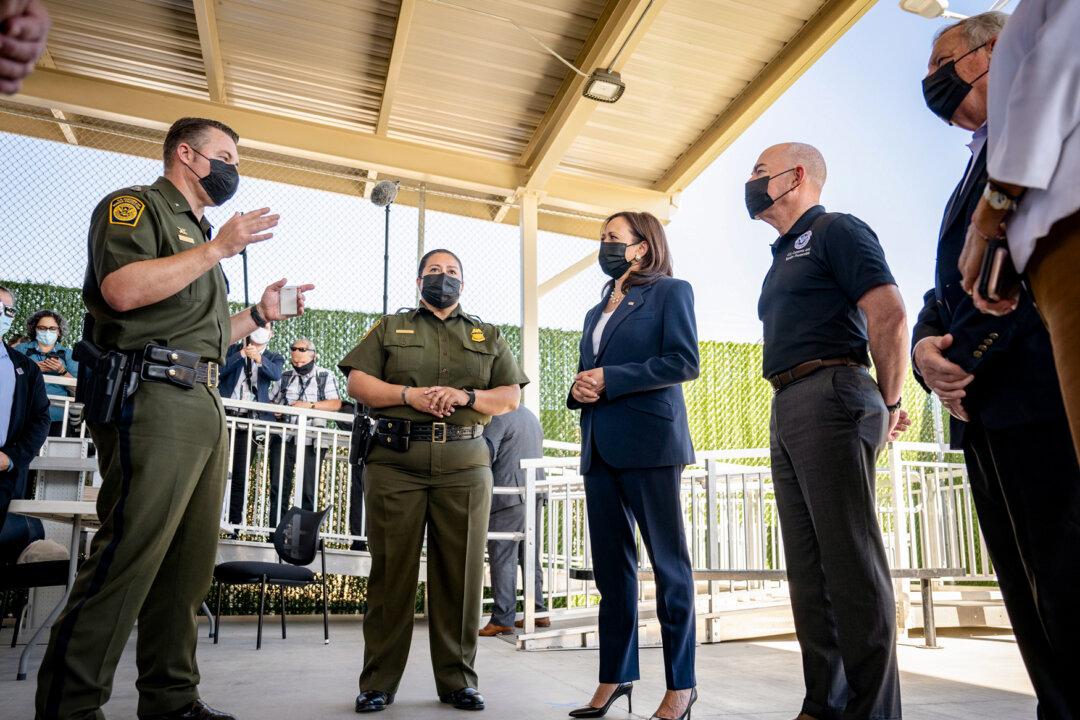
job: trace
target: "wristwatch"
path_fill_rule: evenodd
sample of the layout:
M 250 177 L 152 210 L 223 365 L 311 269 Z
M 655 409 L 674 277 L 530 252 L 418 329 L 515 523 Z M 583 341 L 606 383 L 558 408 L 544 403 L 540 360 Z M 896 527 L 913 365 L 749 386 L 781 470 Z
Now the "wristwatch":
M 401 394 L 401 405 L 408 405 L 407 398 L 407 394 L 408 390 L 412 389 L 412 387 L 407 385 L 402 387 Z
M 902 397 L 900 397 L 895 404 L 885 406 L 890 414 L 897 411 L 901 409 L 902 405 Z
M 1017 198 L 1012 196 L 1002 190 L 1001 188 L 995 187 L 993 183 L 988 182 L 984 189 L 982 196 L 993 210 L 1012 212 L 1018 208 Z
M 473 408 L 475 404 L 476 399 L 476 395 L 475 390 L 466 388 L 464 389 L 468 396 L 468 400 L 464 407 Z
M 250 309 L 250 314 L 252 319 L 258 327 L 263 328 L 267 327 L 268 321 L 260 315 L 255 304 Z

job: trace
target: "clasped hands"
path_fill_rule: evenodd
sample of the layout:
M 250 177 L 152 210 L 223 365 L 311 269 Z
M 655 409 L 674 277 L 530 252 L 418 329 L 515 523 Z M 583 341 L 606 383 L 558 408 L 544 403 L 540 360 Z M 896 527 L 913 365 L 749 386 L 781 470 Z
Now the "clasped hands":
M 457 407 L 465 406 L 469 400 L 468 393 L 463 390 L 450 387 L 438 386 L 409 388 L 406 392 L 407 404 L 415 410 L 428 414 L 440 419 L 448 417 L 454 413 Z
M 589 404 L 597 402 L 606 387 L 603 367 L 580 372 L 576 375 L 570 391 L 573 398 L 578 402 L 584 404 Z

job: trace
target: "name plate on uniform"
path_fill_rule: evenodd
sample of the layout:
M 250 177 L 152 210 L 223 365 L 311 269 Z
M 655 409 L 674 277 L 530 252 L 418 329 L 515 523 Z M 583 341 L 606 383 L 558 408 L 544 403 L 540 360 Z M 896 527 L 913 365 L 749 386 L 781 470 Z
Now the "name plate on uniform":
M 398 334 L 413 334 L 416 332 L 412 329 L 397 329 L 395 332 Z

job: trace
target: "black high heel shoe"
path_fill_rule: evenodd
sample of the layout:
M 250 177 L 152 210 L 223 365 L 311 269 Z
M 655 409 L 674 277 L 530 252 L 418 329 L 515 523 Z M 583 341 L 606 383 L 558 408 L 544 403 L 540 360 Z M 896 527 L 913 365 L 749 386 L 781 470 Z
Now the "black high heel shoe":
M 692 707 L 698 698 L 698 695 L 695 688 L 693 688 L 689 701 L 686 708 L 680 716 L 670 720 L 690 720 Z M 668 720 L 655 715 L 651 716 L 650 720 Z
M 612 693 L 606 703 L 601 707 L 594 707 L 589 705 L 573 710 L 569 714 L 570 717 L 579 718 L 599 718 L 604 717 L 615 700 L 625 695 L 628 700 L 628 712 L 632 714 L 632 700 L 633 682 L 628 682 L 619 684 Z

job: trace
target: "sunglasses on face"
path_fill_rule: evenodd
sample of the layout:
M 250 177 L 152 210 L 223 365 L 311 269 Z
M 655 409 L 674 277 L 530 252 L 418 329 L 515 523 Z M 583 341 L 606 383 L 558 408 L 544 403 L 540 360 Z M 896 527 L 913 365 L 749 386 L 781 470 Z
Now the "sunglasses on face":
M 289 348 L 291 352 L 310 352 L 311 348 L 302 347 L 296 346 L 292 346 Z
M 16 309 L 13 307 L 7 307 L 5 303 L 0 302 L 0 312 L 5 316 L 10 318 L 14 318 L 16 314 Z

